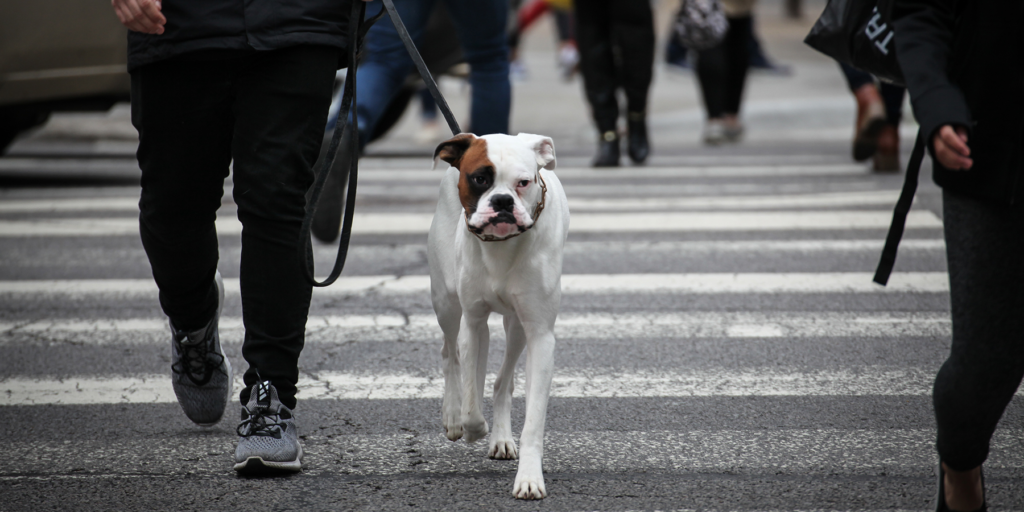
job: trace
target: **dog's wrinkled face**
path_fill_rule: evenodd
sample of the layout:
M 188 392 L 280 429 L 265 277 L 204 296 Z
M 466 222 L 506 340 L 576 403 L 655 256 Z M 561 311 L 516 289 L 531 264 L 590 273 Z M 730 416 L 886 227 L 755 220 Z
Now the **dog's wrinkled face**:
M 497 134 L 480 137 L 470 134 L 461 134 L 440 144 L 435 151 L 435 161 L 444 160 L 460 171 L 459 196 L 466 215 L 468 228 L 475 233 L 505 239 L 530 229 L 536 221 L 533 216 L 536 205 L 541 201 L 543 193 L 539 181 L 539 169 L 555 169 L 554 147 L 550 138 L 529 134 L 514 136 Z

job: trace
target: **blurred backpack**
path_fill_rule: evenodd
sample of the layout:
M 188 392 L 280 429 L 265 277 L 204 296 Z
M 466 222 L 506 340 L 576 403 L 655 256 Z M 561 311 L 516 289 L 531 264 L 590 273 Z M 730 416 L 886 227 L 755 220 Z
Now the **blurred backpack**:
M 689 49 L 697 51 L 710 49 L 720 44 L 724 39 L 729 25 L 719 0 L 682 0 L 674 25 L 675 36 L 680 43 Z
M 903 77 L 896 55 L 892 17 L 893 0 L 829 0 L 822 14 L 804 40 L 806 44 L 838 61 L 871 74 L 884 81 L 903 86 Z

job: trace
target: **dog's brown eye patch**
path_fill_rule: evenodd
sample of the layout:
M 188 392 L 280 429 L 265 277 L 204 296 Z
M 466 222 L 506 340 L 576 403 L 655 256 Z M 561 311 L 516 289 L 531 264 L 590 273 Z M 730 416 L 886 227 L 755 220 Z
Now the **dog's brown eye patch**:
M 479 199 L 493 184 L 495 175 L 493 164 L 488 158 L 486 140 L 477 138 L 472 142 L 458 163 L 458 167 L 460 171 L 459 189 L 460 201 L 468 214 L 475 213 Z

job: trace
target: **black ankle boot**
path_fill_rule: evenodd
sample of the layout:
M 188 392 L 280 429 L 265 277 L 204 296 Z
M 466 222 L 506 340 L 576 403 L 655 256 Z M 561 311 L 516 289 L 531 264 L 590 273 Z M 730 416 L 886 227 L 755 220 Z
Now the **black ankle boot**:
M 619 166 L 620 154 L 620 149 L 619 138 L 615 131 L 605 131 L 602 135 L 599 141 L 599 145 L 597 154 L 592 164 L 593 167 L 615 167 Z
M 644 112 L 630 112 L 627 119 L 628 133 L 628 155 L 633 162 L 639 164 L 644 163 L 649 154 L 649 146 L 647 134 L 646 117 Z

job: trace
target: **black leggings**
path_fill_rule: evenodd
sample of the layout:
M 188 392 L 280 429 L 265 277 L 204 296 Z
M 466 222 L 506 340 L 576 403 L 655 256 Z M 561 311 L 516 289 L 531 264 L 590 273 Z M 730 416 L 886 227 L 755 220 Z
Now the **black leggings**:
M 584 82 L 587 99 L 592 109 L 592 114 L 600 132 L 614 131 L 619 113 L 615 92 L 619 85 L 624 89 L 629 112 L 645 112 L 649 88 L 652 80 L 655 39 L 652 11 L 649 0 L 585 0 L 574 3 L 577 44 L 580 54 L 580 67 Z
M 944 192 L 943 203 L 948 265 L 950 278 L 953 334 L 951 352 L 937 375 L 933 397 L 938 429 L 937 447 L 941 460 L 954 470 L 963 471 L 980 466 L 987 457 L 991 438 L 1002 415 L 1024 377 L 1024 207 L 996 208 L 976 200 Z
M 743 17 L 728 18 L 729 28 L 723 42 L 714 48 L 698 52 L 696 69 L 708 118 L 713 119 L 720 118 L 727 114 L 738 114 L 742 99 L 744 86 L 750 59 L 750 41 L 752 37 L 752 17 L 748 15 Z
M 160 294 L 161 307 L 178 329 L 190 330 L 206 325 L 216 312 L 217 300 L 213 277 L 218 263 L 218 239 L 214 223 L 231 161 L 233 165 L 234 198 L 243 227 L 240 281 L 245 337 L 241 353 L 249 365 L 240 399 L 245 403 L 258 369 L 262 378 L 273 382 L 284 405 L 294 408 L 298 366 L 312 290 L 300 270 L 300 229 L 305 207 L 305 194 L 313 180 L 312 166 L 320 148 L 338 60 L 338 50 L 324 46 L 299 46 L 273 51 L 247 53 L 215 60 L 199 60 L 185 56 L 140 67 L 132 72 L 132 121 L 141 136 L 137 155 L 141 170 L 140 233 Z

